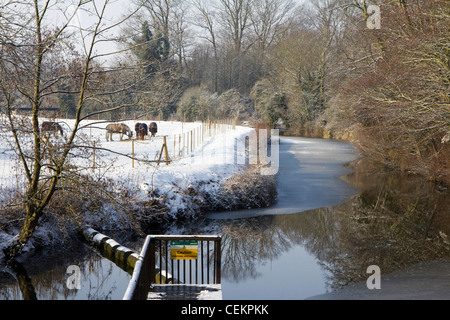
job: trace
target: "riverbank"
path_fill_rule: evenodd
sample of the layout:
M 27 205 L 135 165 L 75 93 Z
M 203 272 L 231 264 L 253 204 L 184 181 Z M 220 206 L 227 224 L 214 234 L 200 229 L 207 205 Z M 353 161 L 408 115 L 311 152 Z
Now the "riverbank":
M 175 160 L 168 166 L 159 166 L 137 161 L 133 169 L 129 159 L 113 157 L 103 152 L 96 155 L 98 163 L 104 164 L 95 171 L 85 170 L 84 183 L 66 184 L 65 188 L 71 192 L 58 192 L 24 251 L 31 252 L 46 247 L 70 245 L 74 241 L 78 241 L 79 230 L 87 226 L 106 233 L 124 231 L 138 234 L 145 234 L 147 229 L 165 221 L 195 219 L 204 212 L 269 206 L 276 201 L 276 184 L 275 177 L 261 175 L 260 167 L 246 165 L 245 141 L 254 129 L 237 126 L 234 130 L 211 137 L 187 157 Z M 11 187 L 11 181 L 18 180 L 16 170 L 2 170 L 0 179 L 2 192 L 2 213 L 0 217 L 0 259 L 2 258 L 3 250 L 19 231 L 23 217 L 19 206 L 10 205 L 18 202 L 20 195 L 21 184 Z M 151 146 L 155 149 L 155 141 L 139 141 L 141 153 L 136 150 L 136 157 L 148 160 Z M 129 147 L 127 142 L 107 142 L 102 141 L 103 145 L 116 152 L 127 154 Z M 101 139 L 104 131 L 98 129 L 90 134 L 92 139 Z M 1 160 L 5 166 L 13 167 L 11 157 L 4 156 Z M 161 131 L 165 126 L 173 128 L 172 124 L 160 124 Z M 3 145 L 3 155 L 7 154 L 7 147 Z M 71 164 L 77 164 L 76 158 Z
M 347 166 L 343 166 L 356 156 L 352 146 L 334 141 L 316 139 L 282 138 L 280 148 L 280 170 L 277 176 L 278 188 L 278 214 L 270 211 L 277 205 L 264 209 L 208 214 L 201 221 L 187 219 L 180 223 L 166 223 L 159 229 L 152 230 L 165 234 L 220 234 L 223 238 L 223 270 L 222 274 L 223 298 L 229 300 L 304 300 L 365 282 L 368 278 L 367 267 L 374 264 L 381 268 L 382 288 L 387 288 L 385 281 L 391 274 L 408 270 L 416 265 L 448 258 L 450 250 L 447 234 L 450 234 L 448 214 L 449 195 L 438 190 L 435 185 L 418 176 L 400 175 L 367 165 L 363 158 Z M 98 278 L 102 284 L 95 288 L 101 298 L 121 299 L 129 281 L 129 274 L 122 271 L 115 273 L 109 269 L 109 264 L 98 263 L 100 256 L 84 244 L 78 243 L 79 248 L 67 250 L 56 256 L 44 248 L 36 254 L 21 258 L 30 278 L 41 285 L 35 289 L 42 296 L 50 295 L 65 284 L 64 276 L 69 265 L 79 265 L 83 273 L 82 290 L 70 294 L 82 299 L 92 299 L 85 293 Z M 138 252 L 143 240 L 139 238 L 121 242 L 121 237 L 109 232 L 104 233 L 117 240 L 123 245 Z M 430 273 L 420 280 L 421 274 L 417 272 L 418 281 L 412 282 L 428 291 L 427 283 L 433 283 L 433 276 L 439 277 L 440 273 Z M 87 250 L 90 258 L 79 260 L 74 259 L 80 250 Z M 18 292 L 18 287 L 11 278 L 11 292 Z M 63 293 L 52 299 L 69 299 Z M 7 293 L 9 285 L 0 285 Z M 111 285 L 103 285 L 104 280 L 110 280 Z M 69 259 L 62 262 L 53 262 L 61 258 Z M 443 282 L 441 288 L 446 289 L 448 283 Z M 231 184 L 232 189 L 240 184 Z
M 425 139 L 420 143 L 424 143 L 421 151 L 417 144 L 409 146 L 410 150 L 403 150 L 406 144 L 397 149 L 393 147 L 394 142 L 386 145 L 379 143 L 378 139 L 374 139 L 372 135 L 366 131 L 367 129 L 359 124 L 347 125 L 343 125 L 331 114 L 326 113 L 323 117 L 331 119 L 331 121 L 324 120 L 316 121 L 316 123 L 309 123 L 295 130 L 289 130 L 285 133 L 290 136 L 325 139 L 334 139 L 352 144 L 359 149 L 363 156 L 371 159 L 377 162 L 379 167 L 387 168 L 393 172 L 400 172 L 410 174 L 417 174 L 422 176 L 426 179 L 434 182 L 442 188 L 450 188 L 450 174 L 449 161 L 445 160 L 450 157 L 450 143 L 449 134 L 442 138 L 436 139 L 436 137 L 424 144 Z
M 52 208 L 49 209 L 50 213 L 45 215 L 29 243 L 24 250 L 24 253 L 31 253 L 43 248 L 73 246 L 74 242 L 83 241 L 80 235 L 86 226 L 92 226 L 113 234 L 120 234 L 125 232 L 128 238 L 131 233 L 137 236 L 158 225 L 174 221 L 194 220 L 203 214 L 218 211 L 229 211 L 243 209 L 251 209 L 268 207 L 276 202 L 276 182 L 274 176 L 262 176 L 256 168 L 252 167 L 235 174 L 220 184 L 202 181 L 190 184 L 188 189 L 184 191 L 184 208 L 178 212 L 178 217 L 168 213 L 173 212 L 172 203 L 161 203 L 157 201 L 152 204 L 146 203 L 128 203 L 135 207 L 134 211 L 128 210 L 128 215 L 121 215 L 122 222 L 113 226 L 118 220 L 106 220 L 107 215 L 103 212 L 101 217 L 95 219 L 95 223 L 90 219 L 73 221 L 64 217 L 64 212 L 51 212 Z M 2 248 L 6 246 L 18 232 L 20 218 L 8 223 L 6 215 L 2 215 L 2 222 L 0 226 L 0 262 L 2 258 Z M 204 186 L 206 182 L 211 188 L 216 189 L 214 192 L 206 191 Z M 141 210 L 146 210 L 146 214 L 142 214 Z

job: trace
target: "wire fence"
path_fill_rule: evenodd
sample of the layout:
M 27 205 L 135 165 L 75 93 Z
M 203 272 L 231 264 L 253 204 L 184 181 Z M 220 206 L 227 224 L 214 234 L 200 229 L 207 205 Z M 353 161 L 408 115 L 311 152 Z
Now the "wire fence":
M 223 120 L 221 121 L 202 121 L 196 128 L 186 131 L 182 130 L 182 133 L 173 135 L 173 139 L 168 148 L 170 148 L 169 155 L 174 159 L 180 159 L 191 155 L 197 148 L 201 147 L 206 140 L 220 134 L 223 134 L 231 130 L 234 130 L 236 126 L 234 120 Z
M 128 149 L 128 156 L 131 160 L 131 165 L 134 169 L 137 163 L 150 163 L 159 165 L 162 164 L 168 165 L 174 161 L 189 157 L 207 141 L 215 136 L 227 133 L 227 132 L 236 128 L 236 123 L 232 120 L 221 120 L 217 121 L 205 121 L 193 123 L 176 123 L 176 134 L 166 134 L 164 131 L 161 135 L 147 137 L 143 140 L 136 138 L 123 141 L 124 142 L 131 141 L 131 145 Z M 96 150 L 100 150 L 96 146 L 95 142 L 93 142 L 93 154 L 92 169 L 95 170 L 96 166 Z

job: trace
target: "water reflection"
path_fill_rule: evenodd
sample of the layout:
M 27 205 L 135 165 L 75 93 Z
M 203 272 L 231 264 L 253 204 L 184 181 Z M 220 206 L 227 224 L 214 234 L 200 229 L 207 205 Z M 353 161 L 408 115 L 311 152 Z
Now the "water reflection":
M 232 220 L 205 220 L 200 227 L 182 228 L 184 233 L 219 233 L 223 235 L 224 253 L 223 275 L 225 282 L 238 283 L 262 277 L 261 271 L 264 265 L 276 261 L 296 248 L 304 248 L 317 262 L 321 269 L 327 291 L 345 287 L 351 284 L 367 280 L 367 268 L 371 265 L 379 265 L 384 275 L 421 262 L 450 257 L 450 219 L 448 212 L 450 198 L 447 190 L 440 190 L 436 185 L 421 178 L 383 172 L 364 161 L 357 161 L 353 166 L 355 173 L 346 177 L 347 181 L 361 190 L 360 194 L 343 204 L 304 212 L 296 214 L 265 216 Z M 300 270 L 291 278 L 292 292 L 301 287 L 309 276 Z M 317 283 L 318 290 L 322 288 L 323 283 Z M 306 257 L 298 257 L 298 264 Z M 252 297 L 249 290 L 248 298 Z
M 11 268 L 0 268 L 0 300 L 118 300 L 122 298 L 131 276 L 112 263 L 95 252 L 87 245 L 81 244 L 68 248 L 63 252 L 41 251 L 37 254 L 29 256 L 21 263 L 16 261 Z M 76 266 L 80 268 L 80 290 L 72 290 L 67 284 L 68 277 L 72 274 L 67 273 L 68 266 Z
M 35 289 L 30 278 L 29 277 L 25 269 L 21 264 L 14 260 L 11 264 L 11 273 L 16 279 L 20 289 L 21 294 L 22 293 L 24 300 L 37 300 Z
M 242 219 L 216 220 L 206 218 L 192 223 L 185 222 L 168 227 L 163 234 L 221 234 L 223 238 L 223 294 L 225 299 L 303 299 L 367 280 L 367 267 L 374 264 L 379 266 L 384 274 L 403 269 L 416 263 L 450 257 L 450 218 L 448 214 L 450 199 L 448 190 L 439 189 L 436 185 L 425 181 L 421 178 L 383 172 L 364 161 L 357 161 L 352 166 L 354 173 L 345 178 L 348 183 L 358 188 L 360 193 L 341 205 L 311 210 L 296 214 L 270 215 Z M 129 274 L 95 253 L 87 245 L 80 245 L 61 254 L 57 252 L 41 252 L 33 257 L 28 257 L 24 264 L 8 270 L 0 269 L 0 299 L 42 299 L 49 300 L 66 299 L 122 299 L 130 278 Z M 69 265 L 78 265 L 82 271 L 82 290 L 69 290 L 66 285 L 67 276 L 66 271 Z

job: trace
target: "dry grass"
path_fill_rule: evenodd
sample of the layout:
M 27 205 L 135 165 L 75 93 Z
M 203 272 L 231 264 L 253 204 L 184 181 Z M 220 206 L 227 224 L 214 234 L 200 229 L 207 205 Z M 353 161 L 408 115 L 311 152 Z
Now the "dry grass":
M 214 195 L 205 195 L 205 201 L 203 206 L 203 210 L 208 211 L 227 211 L 268 207 L 276 203 L 277 197 L 277 193 L 276 180 L 274 176 L 269 176 L 261 175 L 258 166 L 250 167 L 245 171 L 235 175 L 226 181 Z

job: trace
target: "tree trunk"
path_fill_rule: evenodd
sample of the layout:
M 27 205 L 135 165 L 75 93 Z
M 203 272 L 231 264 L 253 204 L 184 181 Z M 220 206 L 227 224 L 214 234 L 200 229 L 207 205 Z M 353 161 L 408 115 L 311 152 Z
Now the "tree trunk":
M 29 204 L 27 207 L 27 213 L 22 227 L 19 234 L 10 246 L 5 249 L 5 256 L 7 261 L 10 261 L 18 256 L 26 245 L 33 234 L 38 224 L 38 222 L 43 212 L 35 207 L 34 204 Z

